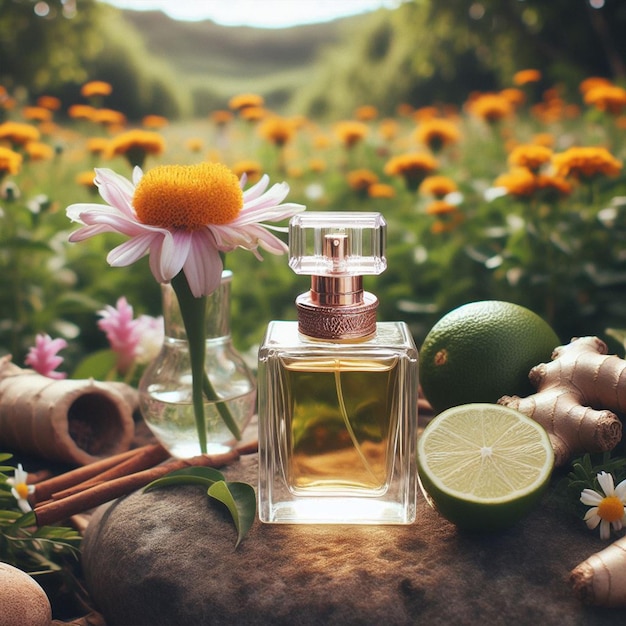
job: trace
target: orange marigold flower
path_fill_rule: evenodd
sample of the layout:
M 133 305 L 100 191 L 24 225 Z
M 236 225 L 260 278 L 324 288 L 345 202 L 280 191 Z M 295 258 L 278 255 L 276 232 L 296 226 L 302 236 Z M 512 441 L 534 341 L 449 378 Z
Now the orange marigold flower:
M 500 91 L 500 95 L 510 102 L 514 108 L 519 108 L 526 100 L 526 94 L 522 90 L 515 88 L 507 88 Z
M 107 108 L 103 109 L 95 109 L 93 113 L 92 120 L 97 123 L 107 126 L 123 126 L 126 122 L 126 117 L 122 112 Z
M 541 193 L 545 200 L 552 201 L 557 199 L 562 196 L 567 196 L 571 194 L 573 190 L 573 185 L 568 181 L 561 177 L 545 174 L 539 174 L 535 179 L 537 192 Z
M 96 80 L 85 83 L 82 87 L 80 91 L 81 95 L 88 98 L 92 97 L 103 96 L 109 96 L 112 92 L 112 87 L 110 83 L 103 81 Z
M 600 176 L 617 176 L 622 168 L 622 162 L 615 157 L 605 147 L 573 147 L 561 153 L 553 154 L 552 161 L 556 176 L 565 178 L 570 177 L 581 180 L 588 180 Z
M 363 105 L 356 108 L 355 113 L 355 119 L 362 121 L 370 121 L 376 119 L 378 116 L 378 110 L 375 106 L 371 105 Z
M 293 137 L 295 133 L 295 127 L 292 121 L 278 116 L 273 115 L 264 119 L 258 127 L 258 131 L 261 136 L 280 148 L 289 142 Z
M 165 148 L 165 142 L 162 136 L 156 132 L 138 129 L 134 129 L 123 133 L 110 140 L 107 152 L 107 156 L 111 157 L 119 155 L 125 156 L 131 165 L 142 167 L 144 160 L 148 154 L 157 155 L 161 154 Z
M 454 213 L 459 211 L 458 206 L 444 200 L 439 199 L 432 202 L 426 207 L 426 213 L 430 215 L 445 215 Z
M 193 138 L 188 138 L 185 142 L 186 147 L 189 151 L 194 152 L 200 152 L 203 148 L 204 144 L 202 139 L 195 137 L 191 137 Z
M 583 94 L 592 89 L 599 86 L 611 86 L 613 83 L 609 79 L 602 77 L 593 76 L 583 80 L 579 86 L 579 91 Z
M 470 114 L 485 121 L 490 124 L 495 123 L 512 116 L 513 112 L 513 107 L 509 100 L 500 94 L 479 94 L 467 103 L 467 108 Z
M 104 154 L 108 149 L 109 144 L 110 140 L 106 138 L 100 137 L 92 137 L 87 140 L 87 150 L 92 154 Z
M 8 121 L 0 124 L 0 141 L 4 141 L 8 142 L 14 146 L 22 146 L 31 141 L 38 141 L 40 138 L 40 132 L 36 127 L 29 124 L 18 122 Z
M 315 172 L 319 173 L 325 171 L 327 168 L 327 164 L 325 160 L 321 158 L 311 158 L 308 164 L 309 170 Z
M 321 133 L 316 133 L 312 140 L 312 144 L 315 149 L 322 149 L 326 148 L 331 144 L 331 140 L 328 136 Z
M 392 176 L 402 176 L 408 189 L 414 191 L 418 188 L 424 178 L 438 167 L 438 163 L 435 158 L 429 154 L 423 153 L 409 153 L 392 157 L 385 165 L 384 170 L 385 174 Z
M 519 86 L 531 83 L 540 81 L 542 77 L 541 71 L 534 69 L 525 69 L 517 72 L 513 75 L 513 83 Z
M 248 122 L 257 122 L 265 118 L 268 114 L 267 110 L 262 107 L 250 106 L 251 107 L 246 107 L 240 110 L 239 113 L 240 118 Z
M 446 214 L 439 214 L 444 219 L 437 219 L 431 226 L 431 232 L 434 234 L 441 234 L 454 231 L 465 219 L 463 214 L 459 210 Z
M 437 107 L 433 106 L 426 106 L 416 109 L 412 114 L 412 118 L 418 123 L 438 117 L 439 111 Z
M 382 183 L 374 183 L 369 186 L 367 190 L 368 196 L 371 198 L 394 198 L 396 194 L 395 189 L 391 185 Z
M 440 151 L 446 145 L 457 143 L 460 139 L 461 135 L 457 125 L 449 120 L 438 118 L 434 118 L 423 121 L 415 130 L 415 136 L 418 141 L 427 146 L 435 152 Z
M 240 179 L 243 174 L 246 174 L 250 183 L 255 182 L 259 180 L 263 172 L 263 168 L 259 162 L 252 160 L 241 160 L 234 164 L 231 169 Z
M 399 124 L 395 119 L 387 118 L 381 121 L 378 129 L 378 133 L 382 139 L 386 141 L 390 141 L 397 137 L 399 130 Z
M 223 126 L 231 122 L 234 116 L 232 112 L 227 110 L 214 110 L 209 116 L 211 121 L 218 126 Z
M 26 154 L 30 160 L 34 161 L 52 159 L 55 153 L 52 147 L 44 143 L 36 141 L 32 141 L 27 143 L 24 148 Z
M 347 179 L 349 186 L 356 191 L 366 191 L 372 185 L 379 181 L 377 174 L 367 169 L 359 169 L 348 172 Z
M 357 121 L 340 121 L 334 125 L 333 130 L 338 139 L 341 141 L 346 148 L 351 148 L 361 141 L 368 135 L 369 129 L 363 122 Z
M 419 192 L 425 195 L 432 195 L 438 198 L 442 198 L 450 193 L 459 190 L 456 184 L 450 177 L 439 175 L 429 176 L 424 179 L 420 185 Z
M 232 97 L 228 104 L 230 109 L 238 111 L 252 107 L 258 108 L 262 108 L 265 102 L 263 97 L 257 94 L 249 93 L 244 93 Z
M 52 111 L 46 108 L 37 106 L 27 106 L 22 109 L 22 115 L 25 120 L 43 122 L 52 120 Z
M 556 142 L 554 135 L 546 132 L 547 133 L 537 133 L 532 137 L 531 142 L 536 145 L 546 146 L 544 147 L 552 148 Z
M 150 114 L 143 117 L 142 122 L 142 127 L 149 129 L 158 129 L 166 127 L 169 123 L 169 120 L 165 117 L 160 115 Z
M 69 107 L 68 112 L 69 117 L 76 119 L 81 119 L 91 121 L 93 121 L 95 117 L 96 109 L 89 105 L 80 104 L 76 104 Z
M 509 165 L 513 167 L 524 167 L 535 173 L 545 164 L 550 162 L 553 153 L 551 149 L 545 146 L 530 144 L 523 144 L 514 148 L 509 155 L 508 160 Z
M 4 174 L 9 174 L 13 175 L 18 174 L 21 168 L 23 158 L 22 155 L 8 148 L 0 146 L 0 180 Z
M 37 100 L 37 105 L 43 108 L 48 109 L 52 111 L 58 111 L 61 107 L 61 103 L 60 99 L 54 96 L 46 95 L 41 95 Z
M 496 178 L 494 185 L 496 187 L 505 187 L 510 195 L 526 197 L 532 195 L 536 188 L 536 178 L 530 170 L 524 167 L 516 167 Z
M 602 85 L 588 89 L 584 94 L 584 102 L 589 105 L 593 105 L 598 109 L 614 115 L 618 115 L 623 111 L 626 106 L 626 90 L 620 87 L 612 85 Z
M 396 109 L 398 115 L 402 117 L 411 117 L 414 112 L 414 107 L 407 103 L 400 103 Z
M 75 179 L 78 184 L 82 186 L 86 187 L 91 191 L 97 191 L 97 187 L 95 185 L 95 170 L 87 170 L 77 174 Z

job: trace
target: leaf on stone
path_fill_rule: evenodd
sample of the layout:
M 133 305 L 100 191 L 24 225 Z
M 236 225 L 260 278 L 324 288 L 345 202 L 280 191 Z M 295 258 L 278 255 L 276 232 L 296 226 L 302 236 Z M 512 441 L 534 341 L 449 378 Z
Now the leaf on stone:
M 153 481 L 144 488 L 144 492 L 157 488 L 175 485 L 200 485 L 208 489 L 212 485 L 217 482 L 225 480 L 224 475 L 216 469 L 208 467 L 198 467 L 196 466 L 173 471 L 160 478 Z
M 223 503 L 229 510 L 238 533 L 237 541 L 234 548 L 236 548 L 244 538 L 251 527 L 254 521 L 256 509 L 256 497 L 254 489 L 251 485 L 241 482 L 232 482 L 220 481 L 214 483 L 207 491 L 209 497 L 213 498 Z

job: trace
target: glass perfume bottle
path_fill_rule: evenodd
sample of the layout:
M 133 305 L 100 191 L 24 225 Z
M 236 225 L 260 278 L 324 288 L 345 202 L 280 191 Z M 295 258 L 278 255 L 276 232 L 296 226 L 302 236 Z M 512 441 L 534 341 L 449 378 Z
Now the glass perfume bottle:
M 379 213 L 337 212 L 306 212 L 292 218 L 289 229 L 290 267 L 298 274 L 311 275 L 311 289 L 296 299 L 298 321 L 271 321 L 259 351 L 258 393 L 259 433 L 259 518 L 266 523 L 296 523 L 407 524 L 415 520 L 418 356 L 414 342 L 404 322 L 376 322 L 377 297 L 363 290 L 363 275 L 381 273 L 386 268 L 385 247 L 386 222 Z

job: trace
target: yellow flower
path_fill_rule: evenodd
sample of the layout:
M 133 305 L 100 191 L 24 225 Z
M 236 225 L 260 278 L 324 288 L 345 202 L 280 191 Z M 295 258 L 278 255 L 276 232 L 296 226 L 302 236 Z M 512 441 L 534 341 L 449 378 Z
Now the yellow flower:
M 0 146 L 0 179 L 6 174 L 14 175 L 19 173 L 22 163 L 23 158 L 22 155 L 8 148 Z
M 366 192 L 370 186 L 378 182 L 378 176 L 370 170 L 366 169 L 357 169 L 359 170 L 354 170 L 347 173 L 347 180 L 350 187 L 357 192 Z
M 434 118 L 423 121 L 418 127 L 415 132 L 415 136 L 418 141 L 427 146 L 436 153 L 447 145 L 457 143 L 460 139 L 460 132 L 457 125 L 453 122 L 449 120 L 440 118 Z
M 54 149 L 50 146 L 44 143 L 40 142 L 33 141 L 26 144 L 24 149 L 29 159 L 33 161 L 41 160 L 45 160 L 53 158 L 54 154 Z
M 534 69 L 526 69 L 516 72 L 513 76 L 513 84 L 520 86 L 529 83 L 537 82 L 541 80 L 542 76 L 541 70 Z
M 446 176 L 429 176 L 424 179 L 419 188 L 420 193 L 427 195 L 432 195 L 438 198 L 442 198 L 458 189 L 457 185 L 453 180 Z
M 239 110 L 239 115 L 241 119 L 252 123 L 257 122 L 265 118 L 268 114 L 267 110 L 262 107 L 249 106 Z
M 95 173 L 93 170 L 89 170 L 78 173 L 76 177 L 76 182 L 80 185 L 87 188 L 91 193 L 97 193 L 97 188 L 95 184 Z
M 150 114 L 145 116 L 142 120 L 142 127 L 149 129 L 159 129 L 166 126 L 170 123 L 167 118 L 160 115 Z
M 95 137 L 87 139 L 87 150 L 92 154 L 104 154 L 108 149 L 110 140 L 106 138 L 100 137 Z
M 255 182 L 259 180 L 263 172 L 261 165 L 259 162 L 252 160 L 242 160 L 237 162 L 233 165 L 232 170 L 239 179 L 245 173 L 249 182 Z
M 458 207 L 455 205 L 444 200 L 435 200 L 429 204 L 426 208 L 426 213 L 430 215 L 446 215 L 454 213 L 458 211 Z
M 69 117 L 76 119 L 80 119 L 90 121 L 94 121 L 96 112 L 95 108 L 89 105 L 80 104 L 76 104 L 69 107 L 68 112 Z
M 61 108 L 61 103 L 60 99 L 54 96 L 42 95 L 37 100 L 37 106 L 48 109 L 52 111 L 55 111 Z
M 385 174 L 392 176 L 399 176 L 403 178 L 408 189 L 415 192 L 424 178 L 438 167 L 438 163 L 435 158 L 429 154 L 423 153 L 408 153 L 392 157 L 386 164 L 384 168 Z
M 355 118 L 360 121 L 364 122 L 373 120 L 378 117 L 378 110 L 375 106 L 371 105 L 363 105 L 356 108 L 355 114 Z
M 204 143 L 203 145 L 203 140 L 197 137 L 193 137 L 186 140 L 185 144 L 188 150 L 192 152 L 199 152 L 203 149 Z
M 278 116 L 273 115 L 264 119 L 260 124 L 258 128 L 259 135 L 268 140 L 275 145 L 279 147 L 283 146 L 289 142 L 293 137 L 295 133 L 295 128 L 293 123 L 289 120 Z
M 210 113 L 210 120 L 218 126 L 223 126 L 232 121 L 233 117 L 233 112 L 226 110 L 216 110 Z
M 157 155 L 161 154 L 165 148 L 165 142 L 162 136 L 156 132 L 138 129 L 134 129 L 121 134 L 113 138 L 109 143 L 107 154 L 108 158 L 118 155 L 125 156 L 131 165 L 141 167 L 145 159 L 148 154 Z
M 615 115 L 619 115 L 626 107 L 626 90 L 620 87 L 612 85 L 600 85 L 588 89 L 584 94 L 584 103 L 595 106 L 599 110 Z
M 556 175 L 565 178 L 570 177 L 582 180 L 588 180 L 600 176 L 617 176 L 622 168 L 622 162 L 612 155 L 605 147 L 574 147 L 552 156 L 552 162 Z
M 107 126 L 123 126 L 126 122 L 126 117 L 122 112 L 111 109 L 103 108 L 105 109 L 95 109 L 92 114 L 92 121 Z
M 345 147 L 349 149 L 353 147 L 367 136 L 369 132 L 367 125 L 359 121 L 341 121 L 336 123 L 333 128 L 336 137 L 342 142 Z
M 31 121 L 45 122 L 52 120 L 52 111 L 46 108 L 37 106 L 27 106 L 22 109 L 22 115 L 26 120 Z
M 513 167 L 525 167 L 535 173 L 544 165 L 550 162 L 553 153 L 551 149 L 544 146 L 532 144 L 523 144 L 514 148 L 509 155 L 508 160 L 509 165 Z
M 241 111 L 250 107 L 261 108 L 264 106 L 264 98 L 258 94 L 248 93 L 244 93 L 232 97 L 228 104 L 230 109 L 237 111 Z
M 0 124 L 0 141 L 6 141 L 15 147 L 24 145 L 31 141 L 38 141 L 40 138 L 40 132 L 36 127 L 29 124 L 18 122 L 8 121 Z
M 513 107 L 510 101 L 505 97 L 500 94 L 486 93 L 488 94 L 480 94 L 469 100 L 466 106 L 469 113 L 474 116 L 477 117 L 490 124 L 495 123 L 512 116 L 513 112 Z
M 395 189 L 390 185 L 382 183 L 374 183 L 369 186 L 367 190 L 368 196 L 371 198 L 391 198 L 395 197 L 396 193 Z
M 536 188 L 536 178 L 530 170 L 524 167 L 517 167 L 512 169 L 508 172 L 499 176 L 494 183 L 494 187 L 503 187 L 507 189 L 508 193 L 517 196 L 527 197 L 532 195 Z
M 91 97 L 106 96 L 110 95 L 112 92 L 112 86 L 108 82 L 95 80 L 86 83 L 82 86 L 80 92 L 82 96 L 89 98 Z

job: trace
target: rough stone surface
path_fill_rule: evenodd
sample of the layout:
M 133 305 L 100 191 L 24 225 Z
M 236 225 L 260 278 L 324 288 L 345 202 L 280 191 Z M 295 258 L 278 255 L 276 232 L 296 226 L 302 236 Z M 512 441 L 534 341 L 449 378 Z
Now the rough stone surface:
M 131 495 L 97 511 L 87 531 L 83 548 L 83 564 L 89 590 L 109 626 L 238 625 L 342 625 L 474 624 L 611 625 L 624 616 L 620 610 L 586 607 L 574 596 L 568 581 L 570 569 L 606 544 L 551 498 L 554 486 L 541 507 L 513 528 L 494 535 L 463 534 L 433 511 L 420 496 L 416 523 L 410 526 L 327 526 L 263 525 L 257 520 L 244 542 L 235 550 L 235 530 L 227 516 L 208 500 L 201 488 L 192 486 Z M 243 458 L 225 471 L 230 479 L 257 483 L 257 455 Z

